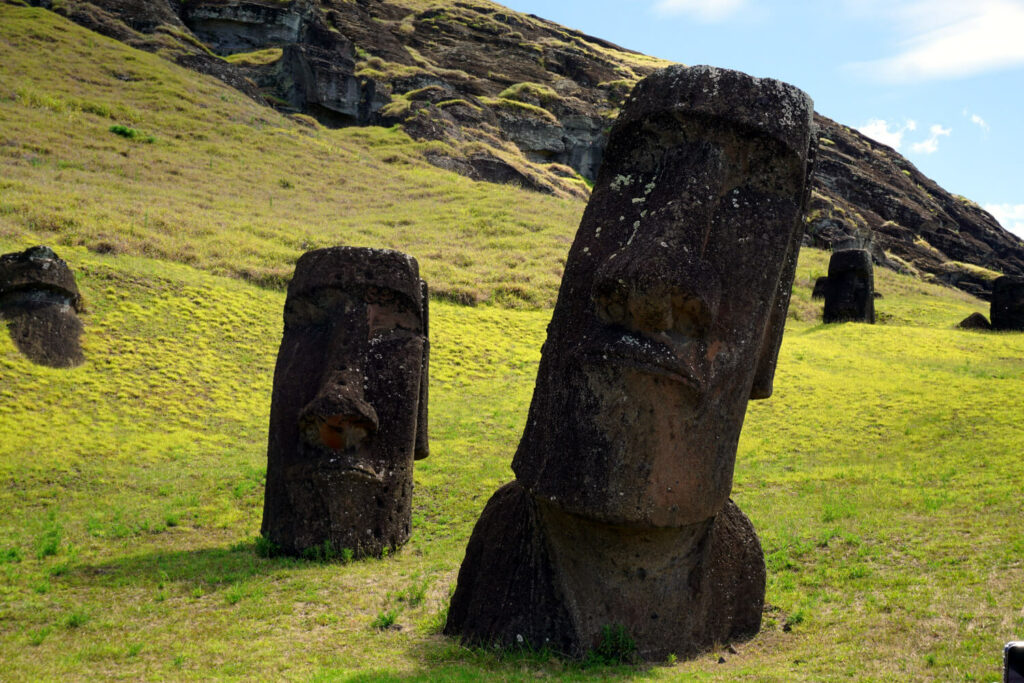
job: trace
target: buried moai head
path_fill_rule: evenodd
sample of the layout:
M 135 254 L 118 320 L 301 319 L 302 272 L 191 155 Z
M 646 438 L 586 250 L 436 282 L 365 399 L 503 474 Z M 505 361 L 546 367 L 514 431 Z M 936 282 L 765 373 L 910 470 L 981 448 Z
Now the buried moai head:
M 80 365 L 84 360 L 80 342 L 82 325 L 77 313 L 81 310 L 81 298 L 76 285 L 74 275 L 66 263 L 48 247 L 38 246 L 23 251 L 0 256 L 0 317 L 6 321 L 12 339 L 19 350 L 33 362 L 52 367 L 65 368 Z
M 802 233 L 801 219 L 813 157 L 811 100 L 798 89 L 779 82 L 708 67 L 669 67 L 639 83 L 612 130 L 602 169 L 570 252 L 542 358 L 527 426 L 513 464 L 519 483 L 536 498 L 569 512 L 608 523 L 676 528 L 708 519 L 721 510 L 730 494 L 737 441 L 749 399 L 769 397 Z
M 994 280 L 990 311 L 992 329 L 1001 330 L 1024 331 L 1024 277 L 1016 276 L 1003 276 Z
M 871 255 L 866 249 L 848 249 L 834 252 L 830 260 L 826 289 L 823 319 L 824 323 L 847 322 L 875 323 L 873 269 Z
M 427 457 L 428 303 L 426 284 L 419 278 L 417 261 L 403 253 L 387 250 L 339 247 L 308 252 L 299 259 L 284 307 L 284 332 L 275 370 L 269 430 L 267 483 L 262 533 L 284 551 L 294 555 L 328 542 L 335 552 L 347 547 L 357 555 L 378 555 L 409 540 L 414 459 Z

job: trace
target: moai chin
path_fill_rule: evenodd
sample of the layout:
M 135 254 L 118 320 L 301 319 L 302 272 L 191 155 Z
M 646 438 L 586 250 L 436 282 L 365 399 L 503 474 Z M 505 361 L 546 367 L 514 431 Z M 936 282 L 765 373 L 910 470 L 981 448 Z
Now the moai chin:
M 990 309 L 990 316 L 992 329 L 999 330 L 1024 331 L 1024 277 L 1016 276 L 1001 276 L 994 281 Z
M 512 465 L 517 479 L 493 494 L 471 536 L 444 632 L 475 644 L 548 648 L 577 657 L 598 645 L 604 627 L 622 627 L 636 641 L 639 657 L 691 656 L 716 644 L 754 635 L 759 629 L 765 589 L 765 564 L 753 525 L 729 498 L 737 444 L 748 400 L 769 397 L 795 269 L 814 151 L 811 98 L 788 84 L 711 67 L 669 67 L 639 82 L 612 130 L 602 168 L 570 252 L 542 356 L 526 428 Z
M 269 428 L 267 480 L 261 533 L 286 554 L 300 554 L 328 543 L 335 553 L 347 548 L 357 556 L 375 556 L 403 545 L 410 536 L 413 460 L 427 457 L 428 295 L 414 258 L 392 250 L 338 247 L 307 252 L 298 260 L 284 307 L 284 332 L 275 369 Z
M 83 327 L 78 315 L 81 310 L 81 299 L 73 273 L 65 262 L 49 247 L 37 246 L 23 251 L 0 256 L 0 318 L 6 320 L 11 338 L 21 353 L 37 364 L 59 368 L 75 367 L 85 362 L 80 341 Z
M 827 323 L 844 322 L 856 322 L 875 323 L 873 266 L 870 254 L 866 249 L 845 249 L 833 253 L 830 259 L 825 295 L 823 322 Z

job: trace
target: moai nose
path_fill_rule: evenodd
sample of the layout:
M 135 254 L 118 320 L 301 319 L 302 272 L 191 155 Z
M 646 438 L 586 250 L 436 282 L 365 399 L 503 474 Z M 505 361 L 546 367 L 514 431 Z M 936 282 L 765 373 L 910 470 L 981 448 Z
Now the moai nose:
M 375 409 L 363 399 L 361 377 L 352 377 L 353 373 L 338 372 L 331 376 L 314 399 L 305 407 L 300 415 L 300 434 L 309 445 L 320 446 L 337 451 L 352 449 L 378 430 L 379 422 Z
M 601 321 L 644 334 L 676 333 L 691 338 L 703 338 L 716 316 L 721 288 L 717 274 L 701 259 L 673 251 L 669 242 L 655 241 L 655 249 L 622 249 L 612 255 L 597 271 L 591 295 Z

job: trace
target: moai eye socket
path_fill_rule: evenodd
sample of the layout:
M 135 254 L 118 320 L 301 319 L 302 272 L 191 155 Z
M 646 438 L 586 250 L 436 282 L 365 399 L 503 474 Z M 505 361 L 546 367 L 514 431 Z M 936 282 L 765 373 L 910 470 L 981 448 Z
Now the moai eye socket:
M 368 334 L 370 339 L 380 339 L 398 336 L 421 334 L 423 326 L 420 312 L 402 296 L 390 290 L 379 288 L 371 288 L 367 292 L 367 310 Z
M 285 325 L 308 326 L 316 326 L 325 324 L 352 308 L 354 300 L 352 295 L 348 292 L 337 288 L 328 287 L 306 293 L 302 295 L 290 298 L 286 302 L 284 312 Z

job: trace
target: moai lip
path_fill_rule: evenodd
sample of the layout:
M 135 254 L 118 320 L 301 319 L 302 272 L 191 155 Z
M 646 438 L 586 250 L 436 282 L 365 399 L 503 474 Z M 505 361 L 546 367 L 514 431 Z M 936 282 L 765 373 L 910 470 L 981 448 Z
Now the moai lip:
M 0 317 L 6 321 L 10 335 L 19 351 L 34 363 L 57 368 L 69 368 L 81 365 L 84 361 L 80 340 L 83 327 L 78 315 L 81 309 L 81 299 L 73 273 L 67 264 L 50 247 L 36 246 L 23 251 L 0 256 Z
M 326 544 L 336 553 L 348 548 L 356 556 L 377 555 L 405 544 L 410 533 L 414 459 L 427 458 L 428 300 L 426 284 L 419 278 L 416 259 L 396 251 L 347 247 L 310 251 L 298 260 L 285 303 L 283 337 L 275 369 L 268 444 L 268 465 L 262 533 L 284 553 L 298 555 Z
M 669 67 L 638 83 L 612 131 L 602 167 L 570 253 L 544 348 L 526 428 L 512 464 L 517 479 L 494 494 L 472 534 L 444 632 L 475 644 L 546 647 L 577 657 L 596 646 L 604 626 L 624 626 L 644 659 L 691 655 L 714 645 L 758 632 L 764 596 L 765 565 L 752 524 L 729 499 L 737 444 L 748 400 L 769 397 L 802 234 L 802 219 L 816 147 L 812 132 L 813 103 L 804 93 L 784 83 L 711 67 Z
M 861 322 L 873 324 L 875 320 L 874 302 L 875 298 L 872 261 L 869 251 L 861 249 L 847 249 L 834 252 L 830 258 L 829 271 L 826 287 L 823 322 L 827 323 L 846 322 Z

